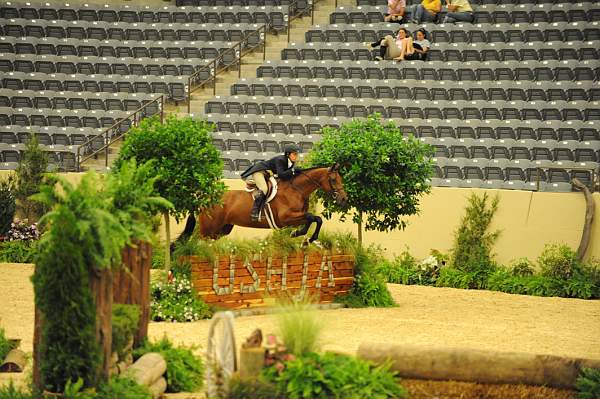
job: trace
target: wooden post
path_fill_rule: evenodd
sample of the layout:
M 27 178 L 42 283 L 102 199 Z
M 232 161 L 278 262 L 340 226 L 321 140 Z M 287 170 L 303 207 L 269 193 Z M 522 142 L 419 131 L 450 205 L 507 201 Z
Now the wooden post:
M 170 256 L 170 220 L 168 211 L 163 213 L 165 224 L 166 241 L 165 246 L 165 270 L 168 272 L 170 269 L 170 265 L 171 261 Z
M 101 351 L 101 364 L 100 368 L 97 372 L 97 378 L 101 381 L 105 381 L 109 378 L 112 352 L 111 348 L 112 344 L 112 314 L 113 292 L 112 273 L 109 267 L 100 269 L 92 269 L 89 276 L 90 286 L 96 308 L 96 339 Z
M 36 390 L 41 391 L 43 390 L 41 375 L 40 362 L 41 340 L 43 320 L 42 315 L 36 304 L 35 308 L 34 325 L 33 350 L 33 371 L 32 373 L 33 385 Z
M 579 179 L 575 178 L 572 180 L 572 184 L 577 188 L 583 192 L 585 198 L 586 204 L 586 210 L 583 230 L 581 239 L 579 247 L 577 253 L 578 260 L 582 261 L 584 258 L 588 249 L 591 237 L 593 222 L 595 211 L 595 205 L 594 200 L 590 191 Z

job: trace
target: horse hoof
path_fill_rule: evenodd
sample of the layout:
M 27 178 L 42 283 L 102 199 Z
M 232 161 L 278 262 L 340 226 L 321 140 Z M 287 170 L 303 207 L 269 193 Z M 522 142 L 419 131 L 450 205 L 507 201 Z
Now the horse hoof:
M 309 242 L 306 238 L 302 243 L 301 246 L 303 249 L 307 248 L 309 246 Z
M 314 245 L 318 248 L 321 249 L 323 248 L 323 245 L 317 240 L 315 240 L 310 243 Z

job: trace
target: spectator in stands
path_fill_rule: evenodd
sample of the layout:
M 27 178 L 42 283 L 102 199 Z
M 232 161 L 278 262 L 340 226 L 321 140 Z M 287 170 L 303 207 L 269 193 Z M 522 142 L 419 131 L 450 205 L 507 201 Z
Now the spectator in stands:
M 413 41 L 412 45 L 414 49 L 414 53 L 404 59 L 411 60 L 420 60 L 425 61 L 427 58 L 427 54 L 431 46 L 430 41 L 426 39 L 426 31 L 422 28 L 416 31 L 416 40 Z
M 384 17 L 384 22 L 401 22 L 404 17 L 406 6 L 406 0 L 388 0 L 388 13 Z
M 437 15 L 441 10 L 442 6 L 441 4 L 441 0 L 424 0 L 419 4 L 411 6 L 409 12 L 411 17 L 411 22 L 415 23 L 420 24 L 424 22 L 435 22 Z
M 462 22 L 473 22 L 474 18 L 473 14 L 473 10 L 468 0 L 446 0 L 446 4 L 448 11 L 444 20 L 444 23 L 453 23 L 457 21 Z
M 380 54 L 374 58 L 379 61 L 386 59 L 386 55 L 394 60 L 401 61 L 414 53 L 413 40 L 409 32 L 404 28 L 400 28 L 395 37 L 388 35 L 381 39 L 373 43 L 367 44 L 368 47 L 372 49 L 380 46 Z

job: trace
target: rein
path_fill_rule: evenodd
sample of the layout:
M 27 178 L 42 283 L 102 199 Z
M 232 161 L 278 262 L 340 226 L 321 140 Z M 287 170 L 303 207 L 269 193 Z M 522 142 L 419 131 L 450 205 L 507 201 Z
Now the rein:
M 338 191 L 333 184 L 335 181 L 331 176 L 329 169 L 327 172 L 327 176 L 329 180 L 329 183 L 332 189 L 334 199 L 335 197 L 336 199 L 338 195 Z M 309 181 L 317 187 L 315 188 L 321 188 L 321 185 L 319 181 L 313 178 L 308 174 L 306 172 L 302 171 L 299 175 L 303 175 L 308 178 Z M 301 190 L 294 186 L 293 179 L 292 179 L 291 183 L 291 187 L 298 192 L 298 193 L 303 194 Z

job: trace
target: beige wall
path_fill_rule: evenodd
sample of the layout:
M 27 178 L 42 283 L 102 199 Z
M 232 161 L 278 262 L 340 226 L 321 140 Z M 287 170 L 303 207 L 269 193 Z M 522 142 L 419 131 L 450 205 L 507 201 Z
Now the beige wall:
M 474 192 L 500 196 L 499 209 L 492 227 L 501 230 L 501 234 L 494 249 L 499 262 L 504 263 L 516 258 L 523 257 L 536 258 L 546 243 L 565 243 L 577 250 L 582 232 L 585 208 L 584 196 L 580 193 L 560 193 L 450 188 L 433 188 L 431 193 L 422 199 L 421 214 L 408 218 L 408 226 L 405 231 L 395 231 L 390 233 L 364 232 L 365 243 L 376 243 L 385 248 L 390 255 L 399 253 L 407 246 L 416 257 L 425 258 L 431 249 L 446 251 L 452 246 L 453 233 L 457 227 L 464 210 L 469 194 Z M 596 208 L 595 223 L 588 255 L 600 258 L 600 193 L 594 193 Z M 264 230 L 234 227 L 233 236 L 250 238 L 263 236 L 269 232 Z M 324 230 L 344 230 L 356 232 L 356 227 L 350 223 L 342 223 L 337 220 L 324 222 Z M 242 180 L 225 180 L 230 189 L 240 189 L 243 185 Z M 176 226 L 172 230 L 175 237 L 182 231 L 184 222 Z M 69 180 L 74 182 L 78 180 L 80 175 L 71 173 L 66 175 Z

